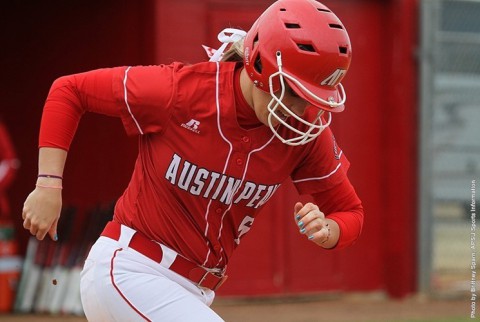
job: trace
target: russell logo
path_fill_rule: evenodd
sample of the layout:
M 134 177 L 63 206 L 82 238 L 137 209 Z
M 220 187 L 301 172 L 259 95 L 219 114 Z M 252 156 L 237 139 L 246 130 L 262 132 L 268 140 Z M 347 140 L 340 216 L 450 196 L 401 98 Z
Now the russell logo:
M 195 133 L 199 134 L 201 132 L 198 130 L 200 123 L 200 122 L 194 119 L 192 119 L 186 123 L 182 123 L 181 125 L 182 127 L 187 129 Z

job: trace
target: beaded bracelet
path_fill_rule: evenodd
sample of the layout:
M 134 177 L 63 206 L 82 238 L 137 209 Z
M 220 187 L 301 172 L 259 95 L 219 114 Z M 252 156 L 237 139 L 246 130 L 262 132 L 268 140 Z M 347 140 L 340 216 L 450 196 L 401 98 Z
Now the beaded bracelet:
M 36 184 L 36 187 L 48 188 L 59 189 L 63 189 L 63 187 L 61 186 L 52 186 L 46 185 Z
M 36 177 L 40 178 L 41 177 L 47 178 L 51 178 L 63 180 L 63 177 L 61 176 L 49 174 L 40 174 Z

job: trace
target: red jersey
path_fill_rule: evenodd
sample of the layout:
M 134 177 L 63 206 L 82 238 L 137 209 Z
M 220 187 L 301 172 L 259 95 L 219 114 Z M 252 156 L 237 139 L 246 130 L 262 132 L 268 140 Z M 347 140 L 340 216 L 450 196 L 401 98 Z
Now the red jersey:
M 70 116 L 61 121 L 56 115 L 55 122 L 51 121 L 56 109 L 65 108 L 78 117 L 86 110 L 120 117 L 128 134 L 139 135 L 139 153 L 130 183 L 116 204 L 114 219 L 173 249 L 187 258 L 205 267 L 225 267 L 231 254 L 251 227 L 257 214 L 284 181 L 291 177 L 299 192 L 318 196 L 345 181 L 349 162 L 338 147 L 330 130 L 326 130 L 314 141 L 302 146 L 289 146 L 278 140 L 267 126 L 240 127 L 238 111 L 247 104 L 238 94 L 240 90 L 235 84 L 236 63 L 201 63 L 193 65 L 174 64 L 170 65 L 130 67 L 104 69 L 61 78 L 54 83 L 46 102 L 41 129 L 40 146 L 52 146 L 68 149 L 77 123 Z M 291 117 L 289 121 L 297 127 L 303 126 Z M 57 130 L 62 123 L 65 129 L 61 131 Z

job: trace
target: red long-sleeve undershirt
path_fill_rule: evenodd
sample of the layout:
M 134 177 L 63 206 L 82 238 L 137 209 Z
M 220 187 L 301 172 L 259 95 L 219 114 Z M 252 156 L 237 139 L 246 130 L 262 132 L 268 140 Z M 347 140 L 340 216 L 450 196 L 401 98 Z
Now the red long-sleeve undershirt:
M 52 85 L 44 106 L 39 136 L 39 147 L 54 147 L 63 149 L 68 151 L 78 126 L 80 119 L 85 112 L 93 112 L 106 115 L 120 117 L 122 111 L 121 106 L 115 98 L 112 86 L 112 74 L 119 68 L 99 70 L 89 74 L 84 73 L 61 77 L 56 80 Z
M 326 217 L 333 220 L 339 225 L 340 231 L 340 237 L 335 249 L 341 249 L 353 244 L 359 237 L 363 227 L 364 216 L 364 212 L 362 204 L 353 187 L 349 180 L 345 179 L 339 184 L 331 189 L 312 195 L 317 205 L 322 212 L 328 216 Z

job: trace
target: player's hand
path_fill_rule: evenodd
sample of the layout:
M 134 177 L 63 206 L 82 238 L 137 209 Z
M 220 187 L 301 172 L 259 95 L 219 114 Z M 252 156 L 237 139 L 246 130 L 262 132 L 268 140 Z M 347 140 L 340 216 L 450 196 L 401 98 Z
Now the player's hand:
M 329 241 L 331 237 L 331 228 L 329 222 L 325 217 L 324 213 L 319 210 L 318 206 L 312 203 L 308 203 L 304 205 L 298 201 L 294 207 L 294 216 L 299 230 L 301 234 L 305 235 L 308 239 L 312 241 L 318 245 L 324 247 L 330 244 Z
M 36 189 L 29 194 L 25 201 L 22 214 L 23 222 L 23 227 L 39 240 L 43 240 L 47 233 L 48 233 L 52 240 L 57 241 L 57 225 L 62 206 L 62 196 L 61 189 L 52 188 L 36 187 Z

